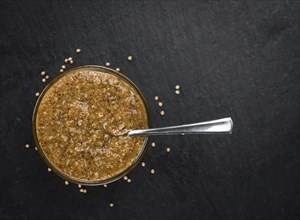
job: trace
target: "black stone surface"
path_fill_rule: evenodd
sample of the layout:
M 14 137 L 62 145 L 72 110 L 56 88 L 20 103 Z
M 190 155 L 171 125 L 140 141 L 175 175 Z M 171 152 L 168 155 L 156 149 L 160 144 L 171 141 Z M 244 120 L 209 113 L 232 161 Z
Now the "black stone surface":
M 299 189 L 300 135 L 299 121 L 300 79 L 300 0 L 272 1 L 141 1 L 17 1 L 1 1 L 0 6 L 0 84 L 1 110 L 0 133 L 1 140 L 0 157 L 0 219 L 138 219 L 299 219 L 300 194 Z M 202 121 L 231 116 L 234 122 L 234 133 L 230 135 L 158 137 L 150 139 L 158 143 L 156 148 L 149 147 L 145 156 L 146 168 L 139 166 L 129 175 L 133 181 L 130 185 L 124 181 L 115 182 L 107 187 L 88 187 L 88 194 L 80 194 L 76 185 L 65 186 L 63 180 L 53 174 L 47 172 L 47 168 L 35 150 L 31 130 L 31 116 L 36 99 L 35 93 L 42 90 L 45 85 L 41 80 L 40 71 L 45 70 L 52 78 L 59 74 L 60 67 L 67 56 L 74 56 L 75 66 L 90 64 L 102 65 L 107 61 L 111 62 L 113 68 L 120 67 L 122 72 L 139 85 L 148 100 L 151 109 L 153 126 L 163 126 Z M 165 117 L 160 117 L 158 107 L 153 98 L 158 94 L 164 102 Z M 182 88 L 180 96 L 176 96 L 173 89 L 176 84 L 180 84 Z M 133 62 L 126 61 L 129 54 L 135 58 Z M 171 153 L 165 153 L 166 146 L 171 146 Z M 155 168 L 155 175 L 150 175 L 149 168 Z M 81 54 L 75 54 L 75 48 L 81 48 Z M 27 142 L 31 145 L 30 150 L 23 147 Z M 115 208 L 109 208 L 110 201 L 114 202 Z

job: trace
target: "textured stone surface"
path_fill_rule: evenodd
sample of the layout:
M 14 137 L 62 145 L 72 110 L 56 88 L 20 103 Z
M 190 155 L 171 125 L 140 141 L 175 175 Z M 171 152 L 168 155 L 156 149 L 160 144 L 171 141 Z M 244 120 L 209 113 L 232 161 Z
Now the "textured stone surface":
M 29 1 L 0 1 L 0 85 L 1 111 L 0 130 L 1 145 L 0 152 L 0 219 L 98 219 L 103 218 L 132 219 L 299 219 L 299 154 L 300 138 L 299 134 L 300 66 L 300 2 L 296 0 L 276 1 L 194 1 L 125 1 L 105 2 L 95 1 L 49 1 L 43 0 L 36 3 Z M 149 102 L 153 126 L 162 126 L 201 121 L 231 116 L 234 122 L 234 135 L 160 137 L 152 138 L 157 144 L 156 148 L 149 147 L 145 156 L 146 168 L 139 166 L 130 174 L 132 184 L 120 181 L 106 187 L 90 187 L 87 194 L 80 194 L 76 185 L 65 186 L 64 181 L 52 173 L 48 173 L 47 168 L 33 147 L 25 149 L 25 143 L 33 144 L 31 129 L 31 117 L 36 98 L 34 94 L 45 86 L 41 81 L 40 71 L 45 70 L 52 78 L 57 75 L 66 55 L 74 57 L 75 66 L 86 64 L 103 64 L 108 61 L 139 85 Z M 159 95 L 164 103 L 165 117 L 160 116 L 158 107 L 154 100 L 154 95 Z M 181 95 L 175 96 L 174 87 L 178 83 L 182 86 Z M 135 60 L 129 63 L 126 58 L 131 54 Z M 82 48 L 82 53 L 74 54 L 77 47 Z M 171 151 L 168 155 L 164 149 L 171 145 Z M 114 201 L 114 208 L 109 208 L 109 201 Z M 149 174 L 152 167 L 156 170 L 154 175 Z

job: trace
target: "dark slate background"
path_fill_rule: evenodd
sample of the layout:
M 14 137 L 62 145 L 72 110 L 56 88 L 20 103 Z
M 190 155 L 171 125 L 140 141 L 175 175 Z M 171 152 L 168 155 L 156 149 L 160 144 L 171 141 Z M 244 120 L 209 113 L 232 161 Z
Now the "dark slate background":
M 0 8 L 1 122 L 0 197 L 0 219 L 138 219 L 298 219 L 300 202 L 299 179 L 300 145 L 299 125 L 300 75 L 300 0 L 272 1 L 170 1 L 46 1 L 16 1 L 1 1 Z M 156 148 L 149 147 L 145 156 L 146 168 L 139 166 L 129 175 L 134 181 L 130 184 L 120 180 L 107 187 L 89 187 L 87 194 L 80 194 L 76 185 L 65 186 L 63 180 L 48 171 L 35 149 L 31 131 L 31 116 L 36 99 L 35 92 L 42 90 L 45 85 L 41 81 L 40 71 L 45 70 L 53 79 L 57 74 L 66 56 L 73 56 L 77 66 L 87 64 L 103 65 L 107 61 L 111 62 L 113 68 L 118 67 L 142 89 L 150 105 L 153 126 L 163 126 L 202 121 L 231 116 L 234 122 L 234 131 L 231 135 L 158 137 L 153 139 L 157 144 Z M 166 117 L 159 116 L 159 108 L 152 97 L 159 95 L 165 103 Z M 173 89 L 179 83 L 183 89 L 181 95 L 176 96 Z M 172 150 L 170 154 L 165 153 L 166 146 L 171 146 Z M 129 54 L 135 58 L 133 62 L 126 61 Z M 156 169 L 155 175 L 150 175 L 149 171 L 152 167 Z M 75 48 L 82 48 L 82 53 L 76 55 Z M 114 201 L 115 208 L 109 208 L 109 201 Z M 31 144 L 30 150 L 23 147 L 27 143 Z

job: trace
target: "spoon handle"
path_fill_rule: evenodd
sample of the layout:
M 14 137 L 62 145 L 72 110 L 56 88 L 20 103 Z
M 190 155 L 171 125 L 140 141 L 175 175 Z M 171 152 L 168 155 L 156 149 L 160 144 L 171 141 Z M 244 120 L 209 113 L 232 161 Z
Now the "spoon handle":
M 133 130 L 128 133 L 129 136 L 145 136 L 166 135 L 191 134 L 206 134 L 217 133 L 230 134 L 232 133 L 233 123 L 232 119 L 229 117 L 230 118 L 225 118 L 216 120 L 197 123 L 183 125 L 158 128 L 139 130 Z

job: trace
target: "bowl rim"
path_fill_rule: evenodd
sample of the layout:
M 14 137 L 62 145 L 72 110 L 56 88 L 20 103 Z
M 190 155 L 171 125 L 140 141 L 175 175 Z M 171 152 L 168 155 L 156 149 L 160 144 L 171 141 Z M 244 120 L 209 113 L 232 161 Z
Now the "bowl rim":
M 34 107 L 32 118 L 32 129 L 34 141 L 40 155 L 42 159 L 48 166 L 53 172 L 65 180 L 72 182 L 76 184 L 87 185 L 91 186 L 102 185 L 108 184 L 118 180 L 126 175 L 136 167 L 136 166 L 141 160 L 146 150 L 146 146 L 148 141 L 148 137 L 146 136 L 142 148 L 137 156 L 130 166 L 129 166 L 124 170 L 117 174 L 104 180 L 88 180 L 76 178 L 70 175 L 63 172 L 54 164 L 50 161 L 44 152 L 38 140 L 36 127 L 37 113 L 41 102 L 44 96 L 51 87 L 58 81 L 62 78 L 72 73 L 77 70 L 92 70 L 97 71 L 100 73 L 104 73 L 111 74 L 119 78 L 132 86 L 140 97 L 143 103 L 146 112 L 147 118 L 147 128 L 151 127 L 151 120 L 149 106 L 147 101 L 144 95 L 138 86 L 130 79 L 126 76 L 120 72 L 107 67 L 102 66 L 98 65 L 84 65 L 73 68 L 69 69 L 55 77 L 42 91 L 39 96 Z

